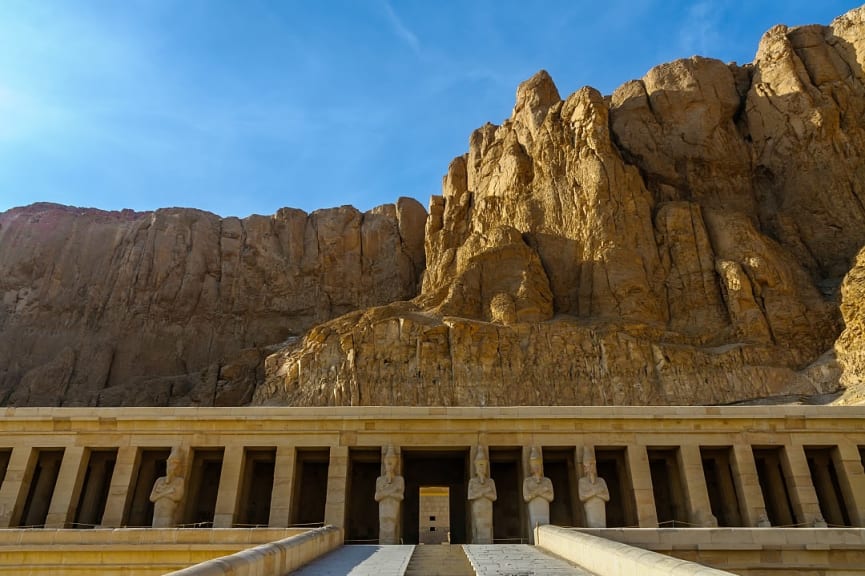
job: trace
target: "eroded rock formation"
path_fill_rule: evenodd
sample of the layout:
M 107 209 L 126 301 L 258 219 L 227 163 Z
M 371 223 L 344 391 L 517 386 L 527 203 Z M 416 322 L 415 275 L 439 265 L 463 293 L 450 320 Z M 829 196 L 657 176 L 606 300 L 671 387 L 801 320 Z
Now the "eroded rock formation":
M 106 212 L 37 204 L 0 214 L 0 402 L 11 405 L 235 405 L 247 403 L 263 373 L 262 361 L 269 347 L 299 334 L 316 324 L 355 309 L 414 296 L 424 263 L 422 226 L 427 213 L 414 199 L 400 199 L 396 205 L 386 205 L 362 214 L 350 206 L 307 213 L 286 208 L 273 215 L 222 219 L 210 213 L 186 209 L 164 209 L 152 213 Z
M 549 75 L 543 71 L 519 86 L 512 115 L 499 126 L 488 124 L 471 134 L 468 153 L 453 160 L 428 212 L 409 199 L 362 214 L 349 207 L 307 214 L 286 208 L 270 218 L 222 219 L 199 211 L 171 209 L 146 214 L 97 212 L 40 205 L 0 213 L 0 400 L 10 404 L 235 404 L 354 405 L 713 404 L 784 395 L 820 395 L 844 385 L 854 392 L 865 376 L 862 311 L 865 231 L 865 6 L 825 26 L 774 27 L 762 37 L 754 63 L 741 66 L 698 57 L 663 64 L 605 96 L 586 86 L 563 100 Z
M 426 232 L 427 267 L 420 294 L 413 301 L 355 313 L 324 324 L 268 359 L 266 384 L 258 388 L 255 401 L 312 404 L 668 404 L 721 403 L 782 394 L 819 394 L 837 388 L 838 373 L 830 352 L 842 326 L 838 312 L 838 288 L 857 251 L 865 243 L 863 107 L 865 103 L 865 10 L 858 8 L 827 26 L 774 27 L 762 38 L 754 64 L 740 66 L 698 57 L 660 65 L 606 97 L 587 87 L 562 100 L 551 78 L 543 71 L 519 86 L 512 116 L 499 126 L 488 124 L 473 133 L 467 154 L 452 161 L 440 197 L 432 198 Z
M 865 248 L 858 253 L 853 267 L 846 276 L 841 288 L 841 310 L 846 327 L 836 342 L 835 348 L 838 360 L 843 369 L 840 382 L 846 389 L 845 397 L 841 400 L 846 403 L 865 403 Z

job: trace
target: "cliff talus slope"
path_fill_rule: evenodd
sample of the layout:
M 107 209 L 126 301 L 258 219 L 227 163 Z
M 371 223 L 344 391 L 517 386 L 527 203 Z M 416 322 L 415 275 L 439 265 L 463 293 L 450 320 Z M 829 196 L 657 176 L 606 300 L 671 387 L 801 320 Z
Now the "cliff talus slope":
M 862 121 L 865 102 L 865 10 L 858 8 L 827 26 L 775 27 L 763 36 L 754 63 L 742 66 L 697 57 L 661 65 L 606 97 L 586 87 L 562 100 L 551 78 L 543 71 L 520 86 L 512 115 L 499 126 L 488 124 L 471 135 L 468 153 L 453 161 L 444 180 L 442 196 L 432 198 L 425 236 L 427 265 L 420 294 L 411 301 L 357 312 L 321 325 L 266 360 L 266 384 L 258 388 L 254 402 L 305 404 L 670 404 L 721 403 L 782 394 L 812 395 L 836 389 L 839 371 L 831 352 L 842 327 L 839 287 L 865 237 L 865 134 Z M 849 357 L 841 340 L 838 354 Z

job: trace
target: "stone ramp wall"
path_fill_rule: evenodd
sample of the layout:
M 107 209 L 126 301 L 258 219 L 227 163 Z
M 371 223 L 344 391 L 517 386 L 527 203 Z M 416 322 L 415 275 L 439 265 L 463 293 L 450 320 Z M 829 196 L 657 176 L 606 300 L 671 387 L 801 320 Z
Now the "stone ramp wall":
M 538 546 L 545 550 L 568 560 L 600 576 L 629 576 L 637 573 L 643 576 L 728 576 L 732 573 L 712 568 L 640 548 L 571 530 L 549 525 L 536 527 L 535 540 Z
M 27 574 L 51 574 L 57 576 L 89 576 L 96 573 L 105 576 L 157 576 L 214 558 L 230 555 L 266 542 L 289 540 L 305 533 L 308 529 L 288 528 L 225 529 L 134 528 L 98 529 L 0 529 L 0 576 L 21 576 Z
M 343 542 L 343 533 L 341 529 L 329 525 L 300 535 L 261 545 L 226 556 L 214 559 L 171 573 L 174 576 L 221 576 L 225 574 L 240 576 L 263 574 L 286 574 L 331 551 L 341 546 Z

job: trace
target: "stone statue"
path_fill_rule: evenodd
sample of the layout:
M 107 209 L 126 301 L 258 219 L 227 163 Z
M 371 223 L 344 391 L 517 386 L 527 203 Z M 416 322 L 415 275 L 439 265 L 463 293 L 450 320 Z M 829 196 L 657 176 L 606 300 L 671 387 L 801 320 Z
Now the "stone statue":
M 396 474 L 399 460 L 393 446 L 389 444 L 384 459 L 384 465 L 385 473 L 376 480 L 375 500 L 379 503 L 379 544 L 400 544 L 399 526 L 401 507 L 404 496 L 405 485 L 404 477 Z
M 154 503 L 154 510 L 152 526 L 158 528 L 176 526 L 176 516 L 179 503 L 183 499 L 185 492 L 184 464 L 182 455 L 179 449 L 175 447 L 167 459 L 166 468 L 166 475 L 157 479 L 150 494 L 150 501 Z
M 528 503 L 529 533 L 529 543 L 534 545 L 534 530 L 536 526 L 550 524 L 550 503 L 554 498 L 553 486 L 551 480 L 543 475 L 542 470 L 543 462 L 538 447 L 532 446 L 529 458 L 530 475 L 523 480 L 523 498 Z
M 489 461 L 486 455 L 485 447 L 479 445 L 474 462 L 475 471 L 476 475 L 470 479 L 468 487 L 468 498 L 470 502 L 472 539 L 472 544 L 493 544 L 493 503 L 497 498 L 495 483 L 489 476 Z
M 609 491 L 605 480 L 597 476 L 596 462 L 593 448 L 587 446 L 584 450 L 583 466 L 585 475 L 580 479 L 578 484 L 579 498 L 584 506 L 586 527 L 593 528 L 606 528 L 606 503 L 610 498 Z

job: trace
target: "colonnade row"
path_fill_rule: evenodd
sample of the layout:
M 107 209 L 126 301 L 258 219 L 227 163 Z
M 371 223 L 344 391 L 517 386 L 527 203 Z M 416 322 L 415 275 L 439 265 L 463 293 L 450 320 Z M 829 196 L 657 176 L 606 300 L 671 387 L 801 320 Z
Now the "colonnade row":
M 172 519 L 173 525 L 226 527 L 330 524 L 345 528 L 347 541 L 374 541 L 378 536 L 378 506 L 374 498 L 377 477 L 382 474 L 386 446 L 208 445 L 121 446 L 19 445 L 0 448 L 0 527 L 84 528 L 89 527 L 152 526 L 154 510 L 151 494 L 157 480 L 166 476 L 166 464 L 172 451 L 183 461 L 184 492 Z M 775 445 L 593 445 L 598 477 L 605 479 L 611 497 L 606 505 L 607 526 L 673 526 L 865 526 L 865 447 L 852 443 L 809 445 L 787 443 Z M 550 523 L 565 526 L 586 526 L 586 517 L 577 491 L 585 446 L 502 446 L 488 445 L 489 473 L 499 489 L 493 508 L 495 541 L 526 540 L 529 530 L 526 505 L 521 496 L 522 481 L 530 474 L 528 455 L 542 453 L 543 475 L 551 480 L 556 495 L 550 505 Z M 466 542 L 470 536 L 465 490 L 472 475 L 473 446 L 430 447 L 402 444 L 396 435 L 392 443 L 398 455 L 398 472 L 406 481 L 400 521 L 403 542 L 418 542 L 427 520 L 420 517 L 420 490 L 426 488 L 448 489 L 448 529 L 454 542 Z

